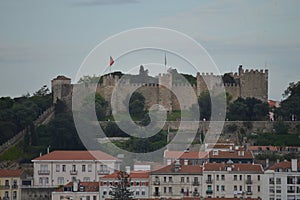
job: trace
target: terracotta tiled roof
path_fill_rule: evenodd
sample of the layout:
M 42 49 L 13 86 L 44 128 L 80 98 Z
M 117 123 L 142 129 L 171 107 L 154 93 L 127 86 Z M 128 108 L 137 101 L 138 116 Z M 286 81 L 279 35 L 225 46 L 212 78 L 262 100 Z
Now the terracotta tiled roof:
M 23 172 L 23 171 L 22 169 L 12 170 L 0 169 L 0 177 L 20 177 Z
M 59 160 L 118 160 L 118 159 L 110 155 L 100 151 L 54 151 L 32 160 L 35 161 L 41 161 L 54 160 L 52 161 Z
M 261 151 L 259 150 L 266 151 L 278 151 L 278 148 L 275 146 L 248 146 L 248 150 L 251 151 Z
M 214 151 L 216 150 L 213 150 L 209 152 L 209 158 L 224 158 L 241 159 L 252 159 L 254 158 L 252 152 L 250 151 L 245 151 L 241 150 L 243 151 L 238 150 L 226 151 L 217 151 L 217 154 L 214 154 Z M 242 154 L 238 154 L 242 152 L 243 152 L 243 156 Z
M 83 186 L 84 188 L 84 192 L 99 192 L 99 182 L 80 182 L 78 185 L 78 190 L 79 192 L 79 188 Z M 70 182 L 68 183 L 62 187 L 57 189 L 56 192 L 63 192 L 64 190 L 64 188 L 68 188 L 73 187 L 73 182 Z
M 273 170 L 280 169 L 278 168 L 282 169 L 282 172 L 286 172 L 288 170 L 286 169 L 291 169 L 292 167 L 292 165 L 290 161 L 285 161 L 277 163 L 267 169 Z M 297 162 L 297 168 L 300 169 L 300 162 Z
M 204 163 L 203 171 L 227 171 L 228 167 L 231 167 L 231 171 L 235 171 L 250 172 L 258 172 L 262 173 L 263 172 L 263 168 L 262 165 L 258 164 L 239 164 L 233 163 L 235 164 L 216 163 L 206 163 L 205 165 Z
M 135 171 L 131 171 L 130 174 L 130 178 L 133 179 L 148 179 L 149 177 L 149 172 Z M 106 175 L 101 178 L 103 179 L 116 179 L 117 177 L 117 172 L 115 173 Z
M 151 172 L 151 174 L 202 174 L 202 166 L 185 165 L 181 165 L 179 170 L 177 171 L 173 170 L 175 169 L 174 165 L 169 165 L 155 171 Z
M 164 153 L 164 158 L 168 158 L 179 159 L 177 158 L 186 159 L 203 159 L 208 157 L 208 152 L 196 152 L 190 151 L 192 152 L 175 151 L 167 151 L 167 149 Z

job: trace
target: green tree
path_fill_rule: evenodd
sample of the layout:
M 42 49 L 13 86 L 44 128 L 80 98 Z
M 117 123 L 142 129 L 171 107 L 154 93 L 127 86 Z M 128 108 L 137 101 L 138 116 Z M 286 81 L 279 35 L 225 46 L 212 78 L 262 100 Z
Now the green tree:
M 106 112 L 108 104 L 102 96 L 98 93 L 92 93 L 85 97 L 83 101 L 83 107 L 86 109 L 84 109 L 87 115 L 87 116 L 95 110 L 96 112 L 97 117 L 99 121 L 103 121 L 104 120 L 106 116 Z M 95 104 L 95 105 L 94 109 L 93 107 L 93 100 Z
M 128 200 L 132 199 L 133 192 L 129 190 L 131 180 L 130 175 L 123 171 L 119 171 L 121 172 L 118 172 L 117 179 L 118 183 L 116 185 L 112 186 L 112 199 L 117 200 Z
M 129 103 L 129 112 L 132 117 L 139 120 L 143 120 L 144 117 L 146 112 L 145 105 L 145 98 L 141 93 L 137 92 L 133 92 L 133 93 L 130 98 Z M 128 96 L 127 98 L 129 98 Z

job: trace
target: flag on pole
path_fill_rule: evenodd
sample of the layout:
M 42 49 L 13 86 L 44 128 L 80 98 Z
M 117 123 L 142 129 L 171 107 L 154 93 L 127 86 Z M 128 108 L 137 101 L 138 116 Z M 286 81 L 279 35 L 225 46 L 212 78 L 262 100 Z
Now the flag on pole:
M 114 64 L 114 60 L 110 55 L 110 67 Z
M 165 52 L 165 67 L 167 65 L 167 61 L 166 54 Z

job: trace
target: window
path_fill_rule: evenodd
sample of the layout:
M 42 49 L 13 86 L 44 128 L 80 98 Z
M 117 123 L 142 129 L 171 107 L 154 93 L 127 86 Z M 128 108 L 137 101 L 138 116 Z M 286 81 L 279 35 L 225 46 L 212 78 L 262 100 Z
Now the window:
M 184 183 L 184 177 L 181 177 L 181 183 Z
M 13 191 L 13 199 L 17 199 L 17 192 L 15 191 Z
M 184 188 L 181 188 L 181 192 L 183 195 L 184 191 Z
M 169 187 L 169 193 L 172 193 L 172 187 Z
M 141 186 L 146 186 L 146 182 L 143 181 L 141 184 L 143 185 Z
M 86 170 L 86 165 L 82 165 L 82 172 L 85 172 Z
M 9 180 L 5 180 L 5 186 L 9 186 Z
M 221 191 L 225 191 L 225 185 L 222 185 L 221 187 Z
M 93 196 L 93 200 L 96 200 L 98 198 L 95 196 Z
M 276 178 L 276 184 L 281 184 L 281 178 Z
M 76 165 L 72 165 L 72 171 L 75 172 L 76 170 Z
M 17 180 L 13 180 L 13 188 L 17 188 Z
M 216 185 L 216 191 L 219 191 L 219 185 Z
M 136 193 L 137 196 L 141 195 L 140 194 L 139 190 L 137 190 Z
M 164 188 L 164 193 L 168 192 L 167 191 L 167 188 L 165 186 Z
M 166 177 L 164 177 L 164 182 L 166 182 Z
M 88 172 L 92 172 L 92 165 L 90 163 L 88 166 Z
M 58 177 L 57 180 L 58 185 L 64 185 L 64 177 Z
M 224 180 L 225 180 L 225 175 L 221 175 L 221 179 Z
M 84 177 L 83 180 L 83 182 L 90 182 L 90 177 Z
M 172 179 L 172 177 L 169 177 L 169 182 L 173 182 Z
M 274 178 L 269 178 L 269 184 L 274 184 Z
M 234 181 L 238 180 L 237 179 L 237 175 L 234 175 Z
M 60 165 L 57 164 L 56 167 L 56 172 L 60 172 Z
M 260 181 L 260 175 L 258 175 L 257 178 L 258 181 Z
M 240 186 L 240 191 L 243 191 L 241 184 Z
M 234 185 L 234 191 L 237 191 L 237 185 Z
M 251 192 L 251 186 L 247 186 L 247 192 Z
M 142 196 L 145 196 L 145 191 L 143 190 L 142 192 Z
M 66 172 L 66 165 L 62 165 L 62 172 Z
M 257 188 L 258 193 L 259 192 L 260 192 L 261 189 L 259 185 Z
M 187 179 L 186 182 L 189 183 L 189 177 L 185 178 Z
M 242 180 L 242 175 L 239 176 L 240 180 Z
M 218 182 L 219 178 L 219 175 L 216 175 L 216 179 Z

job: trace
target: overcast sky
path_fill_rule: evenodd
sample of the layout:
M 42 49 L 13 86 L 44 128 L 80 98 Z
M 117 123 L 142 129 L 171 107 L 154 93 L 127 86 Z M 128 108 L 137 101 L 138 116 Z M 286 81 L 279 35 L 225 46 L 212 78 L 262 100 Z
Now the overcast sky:
M 192 37 L 206 49 L 222 73 L 237 70 L 238 65 L 242 64 L 244 68 L 269 69 L 269 99 L 281 100 L 283 92 L 290 82 L 300 80 L 299 72 L 300 42 L 300 1 L 245 1 L 227 0 L 223 1 L 175 0 L 56 0 L 49 1 L 37 0 L 20 1 L 11 0 L 9 1 L 0 1 L 0 86 L 0 96 L 19 96 L 28 92 L 32 93 L 46 84 L 49 88 L 51 79 L 59 75 L 63 75 L 74 78 L 83 60 L 94 47 L 110 36 L 129 29 L 150 26 L 170 28 L 184 33 Z

